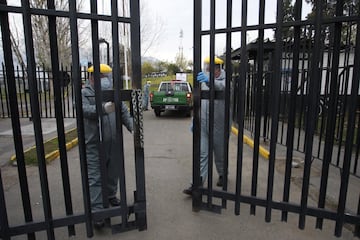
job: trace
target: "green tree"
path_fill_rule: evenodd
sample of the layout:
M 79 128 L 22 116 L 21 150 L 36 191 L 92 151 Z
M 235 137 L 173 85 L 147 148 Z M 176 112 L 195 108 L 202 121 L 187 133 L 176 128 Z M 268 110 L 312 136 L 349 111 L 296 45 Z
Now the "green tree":
M 51 69 L 51 62 L 49 32 L 48 17 L 41 15 L 32 14 L 32 27 L 36 61 L 38 65 L 44 67 L 46 71 Z M 62 18 L 58 17 L 56 21 L 59 61 L 64 66 L 71 66 L 71 40 L 70 23 L 68 18 Z M 23 58 L 26 55 L 24 45 L 21 41 L 22 40 L 16 25 L 15 24 L 14 30 L 11 34 L 11 40 L 14 51 L 19 63 L 24 64 L 25 62 Z M 30 3 L 31 8 L 38 9 L 47 9 L 47 0 L 31 0 Z M 55 8 L 58 10 L 68 10 L 69 1 L 65 0 L 55 1 Z M 77 9 L 82 9 L 83 0 L 77 2 Z
M 355 44 L 356 24 L 351 22 L 344 22 L 342 29 L 342 44 L 347 45 L 351 45 Z M 320 1 L 323 5 L 323 9 L 322 13 L 324 19 L 331 18 L 336 16 L 336 7 L 337 1 L 333 0 L 327 0 L 325 1 Z M 359 8 L 359 4 L 360 4 L 358 0 L 344 0 L 343 14 L 346 16 L 354 16 L 358 15 Z M 312 5 L 312 10 L 307 16 L 308 19 L 314 19 L 315 17 L 316 6 L 315 5 L 315 0 L 305 0 Z M 331 36 L 331 27 L 327 27 L 324 31 L 325 36 L 328 40 Z
M 51 69 L 50 48 L 50 42 L 48 32 L 48 18 L 44 16 L 38 15 L 33 15 L 32 20 L 34 43 L 36 50 L 36 56 L 38 64 L 45 67 L 45 69 Z M 67 66 L 71 66 L 71 40 L 70 23 L 68 18 L 57 18 L 56 26 L 57 30 L 57 37 L 59 52 L 59 60 L 62 65 Z M 32 8 L 47 8 L 47 1 L 43 0 L 31 0 L 30 4 Z M 60 0 L 55 2 L 55 8 L 59 10 L 67 10 L 69 3 L 67 0 Z M 78 9 L 81 9 L 82 1 L 78 5 Z
M 283 22 L 292 22 L 295 20 L 294 13 L 294 7 L 291 2 L 291 0 L 284 0 L 283 3 L 284 14 L 283 17 Z M 282 31 L 282 35 L 284 40 L 289 40 L 293 39 L 293 27 L 289 27 L 291 28 L 283 28 Z
M 155 71 L 155 69 L 151 62 L 144 62 L 142 65 L 142 74 L 145 75 L 150 74 L 150 73 Z
M 168 65 L 168 75 L 174 75 L 178 72 L 180 72 L 180 69 L 178 65 L 172 63 Z
M 162 72 L 167 70 L 169 63 L 168 63 L 164 61 L 159 61 L 155 63 L 156 67 L 156 71 L 158 72 Z

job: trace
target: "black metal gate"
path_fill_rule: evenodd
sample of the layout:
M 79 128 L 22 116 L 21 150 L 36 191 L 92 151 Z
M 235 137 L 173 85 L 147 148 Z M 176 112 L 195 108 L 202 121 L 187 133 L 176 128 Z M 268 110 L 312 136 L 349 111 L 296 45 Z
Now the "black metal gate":
M 305 220 L 311 216 L 316 218 L 316 228 L 322 228 L 324 220 L 335 221 L 335 236 L 341 236 L 344 225 L 350 226 L 356 236 L 360 236 L 360 194 L 358 186 L 351 190 L 350 185 L 357 172 L 359 145 L 359 132 L 360 27 L 360 7 L 358 1 L 311 1 L 312 13 L 304 17 L 304 1 L 296 0 L 292 6 L 290 1 L 277 1 L 277 6 L 269 6 L 266 0 L 252 1 L 221 1 L 226 7 L 220 8 L 217 0 L 194 1 L 194 80 L 201 69 L 201 62 L 206 56 L 210 56 L 210 90 L 206 91 L 200 89 L 200 84 L 195 81 L 194 88 L 193 182 L 195 189 L 193 193 L 193 211 L 204 210 L 219 211 L 227 206 L 227 201 L 234 201 L 236 215 L 240 214 L 240 203 L 250 204 L 250 214 L 255 214 L 257 208 L 262 207 L 265 212 L 265 221 L 270 222 L 274 210 L 280 211 L 282 221 L 287 221 L 289 213 L 299 214 L 299 229 L 305 229 Z M 203 187 L 200 175 L 200 157 L 202 142 L 201 136 L 202 118 L 208 117 L 209 121 L 208 151 L 212 154 L 214 147 L 214 104 L 215 100 L 224 102 L 226 113 L 223 119 L 225 123 L 223 135 L 215 137 L 224 139 L 224 171 L 220 173 L 225 179 L 221 190 L 213 186 L 213 154 L 208 155 L 208 167 L 207 183 Z M 222 94 L 214 90 L 215 81 L 213 72 L 215 67 L 214 57 L 219 45 L 226 47 L 221 57 L 225 60 L 226 72 L 226 87 Z M 330 185 L 335 183 L 329 179 L 333 156 L 333 148 L 341 149 L 337 162 L 340 169 L 336 183 L 336 198 L 334 204 L 330 207 L 326 204 Z M 254 142 L 251 178 L 243 165 L 243 134 L 250 129 Z M 292 166 L 299 139 L 303 145 L 303 164 L 300 175 L 297 179 L 301 194 L 297 197 L 293 197 L 293 179 L 295 174 Z M 312 173 L 315 166 L 315 159 L 320 159 L 319 187 L 314 190 L 318 193 L 315 204 L 309 204 Z M 231 110 L 233 114 L 233 124 L 238 128 L 237 149 L 236 156 L 229 156 L 229 122 Z M 259 154 L 261 139 L 268 140 L 269 154 L 265 175 L 258 169 L 261 162 Z M 281 177 L 279 182 L 277 154 L 282 144 L 286 147 Z M 204 100 L 210 101 L 210 114 L 204 117 L 200 111 Z M 228 189 L 228 180 L 235 181 L 235 189 Z M 345 102 L 341 107 L 342 114 L 339 122 L 339 99 Z M 325 98 L 327 103 L 326 111 L 320 111 Z M 235 169 L 229 169 L 229 162 L 235 162 Z M 270 11 L 276 12 L 276 16 L 269 20 Z M 275 187 L 280 185 L 282 192 L 275 192 Z M 228 179 L 229 171 L 233 173 L 233 179 Z M 256 5 L 257 13 L 249 11 Z M 341 129 L 340 137 L 335 129 Z M 232 92 L 234 96 L 233 106 L 231 98 Z M 260 188 L 265 190 L 260 194 Z M 234 42 L 241 43 L 236 46 Z
M 47 1 L 42 8 L 32 8 L 29 1 L 21 1 L 21 6 L 14 6 L 8 5 L 6 0 L 0 0 L 0 15 L 2 43 L 5 65 L 5 80 L 10 101 L 9 106 L 11 118 L 16 152 L 18 176 L 23 214 L 23 221 L 14 224 L 11 220 L 12 209 L 7 208 L 7 202 L 0 170 L 0 238 L 9 239 L 13 236 L 27 234 L 28 239 L 35 239 L 38 232 L 45 232 L 48 239 L 55 239 L 55 229 L 67 226 L 69 236 L 75 235 L 75 224 L 85 223 L 87 236 L 93 236 L 92 220 L 107 219 L 114 233 L 135 229 L 143 230 L 147 229 L 146 210 L 145 182 L 142 117 L 141 96 L 140 24 L 139 1 L 129 1 L 123 5 L 128 4 L 129 12 L 120 11 L 117 0 L 111 1 L 110 13 L 99 14 L 97 1 L 89 1 L 89 12 L 78 12 L 76 1 L 68 1 L 68 5 L 63 9 L 57 8 L 54 0 Z M 87 21 L 91 33 L 86 42 L 92 50 L 95 80 L 100 78 L 99 37 L 99 30 L 100 22 L 109 24 L 111 31 L 106 34 L 111 37 L 113 69 L 115 108 L 120 110 L 121 101 L 128 102 L 133 114 L 134 122 L 133 138 L 134 160 L 134 172 L 125 172 L 124 141 L 124 135 L 119 124 L 116 128 L 116 140 L 119 147 L 117 155 L 122 166 L 119 170 L 122 174 L 119 181 L 121 202 L 119 207 L 108 208 L 104 202 L 104 209 L 95 212 L 91 212 L 84 133 L 84 127 L 81 92 L 82 86 L 82 78 L 80 68 L 80 51 L 79 40 L 82 36 L 78 25 L 80 20 Z M 37 68 L 33 38 L 32 23 L 34 16 L 40 16 L 44 18 L 48 27 L 48 37 L 50 45 L 51 65 L 51 73 L 53 77 L 53 98 L 49 99 L 53 104 L 55 113 L 58 142 L 60 153 L 61 176 L 62 184 L 56 186 L 56 192 L 63 191 L 64 205 L 64 212 L 60 213 L 58 217 L 53 214 L 53 210 L 61 207 L 52 205 L 44 148 L 41 116 L 39 90 L 37 83 L 36 72 Z M 25 163 L 18 102 L 18 96 L 10 32 L 14 31 L 9 23 L 10 16 L 15 16 L 20 20 L 16 24 L 22 24 L 24 32 L 24 43 L 26 54 L 26 76 L 29 90 L 31 107 L 31 116 L 34 128 L 38 165 L 40 193 L 43 207 L 43 215 L 35 217 L 34 202 L 31 201 L 33 188 L 30 188 Z M 61 81 L 63 78 L 60 70 L 59 53 L 65 49 L 59 49 L 58 44 L 57 22 L 60 18 L 67 19 L 69 26 L 68 33 L 71 40 L 71 74 L 74 92 L 72 101 L 75 103 L 77 130 L 79 142 L 79 159 L 80 169 L 77 175 L 82 184 L 75 196 L 77 201 L 81 200 L 82 210 L 74 212 L 74 195 L 69 175 L 69 160 L 65 145 L 64 110 Z M 131 48 L 132 90 L 124 90 L 122 76 L 123 64 L 120 60 L 119 27 L 122 23 L 130 28 Z M 135 188 L 132 205 L 128 200 L 125 176 L 134 176 L 133 184 Z M 96 93 L 97 106 L 101 106 L 101 94 L 99 84 Z M 116 114 L 117 121 L 121 123 L 120 114 Z M 98 115 L 99 124 L 103 116 Z M 99 153 L 103 146 L 99 143 Z M 103 196 L 106 192 L 103 184 Z M 102 176 L 107 173 L 102 172 Z

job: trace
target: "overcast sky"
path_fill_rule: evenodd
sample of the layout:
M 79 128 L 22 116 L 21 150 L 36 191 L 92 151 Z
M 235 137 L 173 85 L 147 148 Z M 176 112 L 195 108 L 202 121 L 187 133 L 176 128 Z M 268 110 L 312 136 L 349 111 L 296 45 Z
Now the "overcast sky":
M 174 62 L 177 55 L 182 47 L 184 57 L 188 60 L 192 60 L 193 56 L 193 5 L 194 0 L 140 0 L 140 4 L 145 6 L 142 9 L 142 20 L 141 24 L 144 24 L 144 19 L 150 23 L 156 22 L 155 19 L 159 19 L 162 23 L 161 29 L 162 33 L 158 39 L 146 53 L 145 56 L 150 56 L 165 61 Z M 216 28 L 226 28 L 226 4 L 227 0 L 216 0 Z M 248 25 L 253 25 L 258 24 L 259 8 L 259 0 L 254 1 L 248 0 Z M 274 23 L 275 21 L 277 0 L 265 0 L 265 23 Z M 241 4 L 242 0 L 232 0 L 232 26 L 237 27 L 241 26 Z M 202 5 L 203 9 L 202 16 L 202 29 L 205 30 L 209 29 L 210 15 L 209 6 L 210 0 L 202 0 Z M 215 54 L 220 55 L 225 51 L 225 34 L 216 35 Z M 110 12 L 110 0 L 98 0 L 99 12 Z M 209 56 L 209 37 L 202 37 L 202 57 Z M 240 48 L 240 33 L 234 33 L 232 36 L 232 49 Z M 247 39 L 248 42 L 257 38 L 257 31 L 248 32 Z M 303 20 L 310 8 L 303 0 Z M 272 30 L 266 30 L 265 37 L 272 38 L 274 34 Z M 89 0 L 84 0 L 85 9 L 89 8 Z M 17 2 L 20 6 L 20 0 L 8 0 L 12 3 Z M 181 38 L 181 30 L 183 34 Z
M 149 11 L 150 15 L 157 17 L 163 22 L 163 32 L 160 37 L 158 42 L 154 44 L 152 48 L 146 53 L 146 56 L 150 56 L 158 58 L 158 59 L 173 62 L 175 59 L 176 55 L 179 51 L 180 46 L 182 45 L 183 53 L 186 58 L 192 58 L 193 34 L 193 0 L 142 0 L 145 5 L 145 10 Z M 180 31 L 183 30 L 183 37 L 180 39 Z M 146 13 L 148 18 L 148 14 Z
M 157 44 L 152 47 L 145 56 L 151 56 L 163 60 L 173 62 L 180 47 L 182 45 L 184 55 L 188 60 L 192 60 L 193 56 L 193 0 L 140 0 L 145 3 L 147 11 L 151 12 L 153 15 L 161 18 L 164 24 L 163 29 L 163 33 Z M 216 0 L 216 28 L 222 28 L 226 27 L 226 0 Z M 248 0 L 248 25 L 258 24 L 259 6 L 259 1 L 252 1 Z M 274 23 L 276 18 L 276 0 L 266 0 L 265 13 L 265 23 Z M 241 26 L 241 0 L 233 0 L 232 24 L 236 27 Z M 203 19 L 203 29 L 209 29 L 209 4 L 210 0 L 203 0 Z M 225 48 L 225 35 L 220 35 L 216 37 L 215 54 L 219 55 L 223 53 Z M 232 34 L 232 49 L 240 48 L 240 33 Z M 209 54 L 208 38 L 204 37 L 202 53 L 205 56 Z M 257 38 L 257 31 L 249 32 L 247 37 L 248 42 Z M 310 8 L 303 0 L 303 20 Z M 265 37 L 272 38 L 274 34 L 272 30 L 265 31 Z M 180 39 L 180 31 L 183 30 L 183 37 Z

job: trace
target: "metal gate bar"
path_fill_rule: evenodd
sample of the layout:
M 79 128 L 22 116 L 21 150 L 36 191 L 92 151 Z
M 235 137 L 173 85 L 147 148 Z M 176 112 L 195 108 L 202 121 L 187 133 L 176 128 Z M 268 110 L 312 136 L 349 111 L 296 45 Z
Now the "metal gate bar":
M 259 154 L 260 139 L 259 138 L 260 134 L 261 114 L 261 100 L 262 96 L 261 91 L 262 85 L 263 69 L 264 53 L 263 55 L 264 45 L 264 29 L 260 29 L 259 32 L 258 42 L 258 46 L 259 50 L 257 56 L 257 66 L 258 72 L 255 78 L 255 107 L 256 105 L 255 117 L 256 121 L 255 122 L 254 141 L 253 162 L 251 193 L 252 197 L 257 195 L 258 174 Z M 259 17 L 259 24 L 264 24 L 265 16 L 265 0 L 260 0 Z M 252 205 L 250 210 L 251 214 L 255 215 L 255 205 Z
M 10 41 L 10 36 L 6 33 L 10 31 L 9 28 L 8 14 L 6 13 L 0 12 L 1 20 L 2 37 L 3 41 L 4 52 L 6 71 L 7 81 L 9 88 L 10 104 L 10 108 L 12 117 L 13 135 L 14 143 L 17 159 L 17 165 L 21 192 L 21 196 L 23 207 L 25 222 L 30 222 L 33 220 L 32 215 L 30 199 L 26 174 L 25 162 L 23 150 L 23 145 L 19 118 L 19 114 L 17 106 L 16 90 L 15 86 L 15 79 L 13 65 L 12 53 Z M 7 219 L 3 219 L 2 224 L 2 231 L 6 237 L 10 238 L 7 233 L 9 227 Z M 4 209 L 4 216 L 2 213 L 2 216 L 7 218 L 6 211 L 5 201 L 2 201 L 1 208 Z M 28 233 L 28 239 L 34 239 L 35 235 L 32 233 Z M 3 200 L 4 196 L 4 192 L 2 188 L 1 195 Z M 1 0 L 1 4 L 6 4 L 6 0 Z
M 52 71 L 54 79 L 54 83 L 53 85 L 55 97 L 55 113 L 57 129 L 58 137 L 58 144 L 60 155 L 61 171 L 62 175 L 63 189 L 65 203 L 66 215 L 72 215 L 73 213 L 72 201 L 70 187 L 69 171 L 66 146 L 65 131 L 63 116 L 63 107 L 62 90 L 60 85 L 62 77 L 59 70 L 59 66 L 58 47 L 57 40 L 58 38 L 56 29 L 56 16 L 49 16 L 48 19 L 49 23 L 49 27 L 50 47 Z M 68 236 L 75 236 L 75 230 L 74 225 L 68 225 Z M 55 10 L 55 5 L 54 0 L 48 0 L 48 10 Z
M 117 122 L 116 130 L 117 130 L 116 136 L 117 146 L 118 146 L 116 155 L 118 156 L 121 165 L 120 170 L 120 182 L 119 180 L 120 191 L 121 207 L 123 210 L 121 216 L 122 222 L 120 225 L 119 223 L 120 229 L 118 232 L 124 231 L 128 225 L 128 221 L 127 217 L 129 213 L 129 210 L 127 204 L 126 186 L 125 181 L 124 145 L 122 136 L 122 117 L 120 116 L 121 108 L 121 104 L 120 107 L 116 105 L 117 109 L 116 123 Z M 116 19 L 118 6 L 116 0 L 112 0 L 111 3 L 113 7 L 111 12 L 112 20 L 113 49 L 114 75 L 114 79 L 123 79 L 120 75 L 123 75 L 123 71 L 120 68 L 120 61 L 118 57 L 119 55 L 119 44 L 115 44 L 119 42 L 119 28 L 118 23 Z M 117 89 L 123 89 L 123 81 L 115 81 L 115 99 L 120 99 L 121 93 Z M 116 229 L 115 225 L 112 230 Z M 118 104 L 117 102 L 114 104 Z M 122 104 L 122 102 L 119 103 Z
M 284 184 L 283 198 L 283 202 L 289 202 L 290 196 L 291 171 L 293 156 L 294 141 L 295 121 L 296 114 L 295 109 L 297 103 L 296 100 L 296 95 L 299 78 L 299 51 L 295 51 L 300 48 L 300 42 L 301 30 L 300 26 L 294 26 L 294 33 L 293 62 L 292 69 L 293 69 L 291 77 L 293 83 L 291 87 L 291 97 L 288 112 L 289 110 L 289 125 L 287 135 L 286 143 L 287 147 L 286 158 L 286 164 Z M 294 9 L 295 17 L 295 21 L 301 20 L 301 12 L 302 2 L 301 0 L 297 0 L 295 4 L 295 11 Z M 282 213 L 282 221 L 287 221 L 288 212 L 284 211 Z
M 341 33 L 342 23 L 335 23 L 334 30 L 334 38 L 333 42 L 334 46 L 334 55 L 332 59 L 332 66 L 330 88 L 330 96 L 329 103 L 330 101 L 329 115 L 334 117 L 328 118 L 326 127 L 325 146 L 323 164 L 322 168 L 321 187 L 320 189 L 318 207 L 323 209 L 325 206 L 327 183 L 328 184 L 329 169 L 332 156 L 332 152 L 331 150 L 334 143 L 334 139 L 336 119 L 335 117 L 336 115 L 336 95 L 338 91 L 336 80 L 337 80 L 339 65 L 340 49 Z M 343 8 L 343 2 L 340 2 L 336 8 L 336 16 L 342 16 Z M 316 227 L 322 229 L 323 222 L 323 218 L 317 218 Z
M 92 219 L 90 201 L 88 174 L 86 159 L 85 135 L 84 126 L 82 106 L 82 93 L 81 95 L 82 83 L 80 73 L 77 69 L 80 69 L 79 60 L 79 50 L 78 27 L 77 18 L 76 1 L 69 1 L 69 13 L 71 36 L 71 41 L 72 63 L 73 63 L 72 68 L 73 86 L 75 90 L 75 100 L 78 104 L 75 105 L 76 109 L 77 117 L 76 121 L 77 123 L 78 141 L 81 175 L 83 196 L 84 212 L 87 236 L 88 237 L 93 237 Z
M 360 118 L 356 115 L 359 84 L 359 75 L 360 34 L 357 30 L 354 64 L 350 68 L 350 53 L 346 55 L 344 71 L 340 76 L 341 32 L 344 28 L 345 23 L 356 21 L 358 27 L 360 22 L 358 16 L 350 15 L 344 10 L 344 1 L 336 1 L 336 16 L 324 18 L 322 1 L 315 1 L 315 19 L 302 20 L 301 14 L 303 9 L 302 1 L 296 0 L 294 8 L 294 21 L 283 21 L 284 13 L 283 1 L 277 1 L 276 23 L 265 23 L 265 1 L 259 0 L 259 23 L 249 26 L 247 22 L 248 14 L 248 0 L 242 0 L 241 27 L 233 27 L 231 22 L 232 0 L 226 1 L 227 21 L 226 28 L 216 29 L 215 25 L 216 13 L 214 0 L 194 2 L 194 80 L 201 69 L 201 53 L 203 36 L 209 37 L 210 73 L 210 91 L 201 91 L 199 83 L 194 82 L 193 183 L 195 189 L 193 193 L 193 210 L 197 211 L 202 209 L 217 212 L 219 206 L 213 203 L 218 199 L 222 201 L 222 207 L 226 207 L 226 201 L 234 201 L 236 215 L 240 214 L 240 203 L 250 204 L 250 214 L 255 214 L 257 205 L 265 209 L 265 221 L 271 221 L 272 210 L 280 210 L 282 221 L 287 221 L 289 211 L 299 215 L 298 228 L 305 228 L 306 216 L 317 217 L 316 228 L 322 228 L 323 219 L 335 221 L 335 235 L 340 237 L 345 223 L 353 224 L 355 228 L 354 234 L 358 237 L 360 224 L 359 207 L 353 212 L 346 209 L 351 170 L 356 170 L 358 150 L 356 148 L 356 159 L 353 158 L 355 134 L 359 136 L 359 130 L 353 131 Z M 216 38 L 218 34 L 226 34 L 226 50 L 222 56 L 225 60 L 227 77 L 232 76 L 233 72 L 230 61 L 231 55 L 231 33 L 241 32 L 241 44 L 237 54 L 240 66 L 238 75 L 234 79 L 235 106 L 231 107 L 235 114 L 233 118 L 238 130 L 236 164 L 236 183 L 234 192 L 229 191 L 227 183 L 221 190 L 212 187 L 213 159 L 211 153 L 214 146 L 212 140 L 214 116 L 214 101 L 221 95 L 214 90 L 213 61 Z M 327 185 L 329 176 L 332 151 L 338 120 L 337 100 L 340 95 L 338 89 L 351 87 L 352 92 L 350 97 L 345 97 L 348 116 L 342 116 L 342 123 L 347 122 L 348 131 L 344 143 L 345 155 L 337 157 L 342 169 L 339 191 L 337 210 L 325 209 L 325 201 L 328 195 Z M 207 186 L 200 186 L 200 104 L 202 99 L 207 99 L 210 103 L 210 129 Z M 243 178 L 243 139 L 244 127 L 250 128 L 253 134 L 254 142 L 251 185 L 249 196 L 242 191 Z M 305 159 L 301 179 L 301 192 L 299 203 L 290 203 L 291 193 L 292 163 L 294 159 L 294 150 L 303 148 Z M 323 155 L 321 182 L 317 207 L 309 206 L 308 202 L 312 178 L 313 158 Z M 275 167 L 278 144 L 286 145 L 286 153 L 284 177 L 281 200 L 277 200 L 279 196 L 275 196 L 275 188 L 279 183 L 275 181 Z M 259 154 L 260 138 L 268 139 L 270 133 L 270 154 L 267 165 L 267 177 L 265 183 L 259 181 Z M 253 45 L 256 50 L 254 65 L 254 70 L 248 67 L 247 33 L 254 30 L 258 32 L 257 41 Z M 266 44 L 264 32 L 269 29 L 276 29 L 274 47 L 273 51 L 267 56 L 270 62 L 268 66 L 269 70 L 265 70 L 265 48 Z M 317 126 L 319 101 L 323 97 L 330 101 L 328 117 L 320 120 L 321 126 Z M 202 29 L 202 7 L 206 3 L 210 8 L 209 29 Z M 324 41 L 323 32 L 328 28 L 332 33 L 328 37 L 333 53 L 325 58 L 323 53 L 327 50 Z M 266 197 L 258 197 L 257 194 L 260 184 L 266 184 Z M 283 33 L 290 30 L 291 40 L 283 41 Z M 291 82 L 287 85 L 280 79 L 291 77 Z M 319 80 L 323 73 L 325 80 L 324 85 L 320 85 Z M 224 165 L 228 168 L 228 151 Z M 292 71 L 283 73 L 283 67 Z M 324 86 L 326 90 L 324 96 L 321 92 Z M 252 120 L 244 122 L 245 116 Z M 228 102 L 230 95 L 224 94 Z M 300 135 L 305 133 L 305 141 Z M 319 131 L 321 136 L 314 138 Z M 312 38 L 306 38 L 310 32 Z M 324 64 L 332 68 L 323 68 Z M 302 111 L 296 110 L 298 105 Z M 344 140 L 340 136 L 339 143 Z M 229 173 L 227 168 L 223 174 Z M 225 139 L 226 151 L 228 146 Z M 351 72 L 351 68 L 357 69 Z M 341 150 L 339 146 L 338 155 Z
M 31 13 L 29 1 L 21 0 L 24 11 L 23 14 L 24 29 L 27 60 L 28 72 L 28 77 L 30 94 L 31 114 L 33 121 L 38 161 L 39 172 L 44 210 L 45 224 L 48 239 L 53 239 L 55 238 L 52 220 L 52 213 L 50 199 L 49 189 L 46 166 L 45 158 L 45 154 L 44 150 L 41 120 L 39 106 L 39 100 L 37 96 L 38 90 L 36 79 L 36 73 L 34 70 L 36 69 L 33 40 L 32 29 Z
M 69 236 L 75 235 L 75 224 L 86 223 L 87 237 L 93 237 L 93 231 L 92 220 L 109 219 L 113 217 L 121 216 L 121 224 L 111 225 L 113 234 L 134 229 L 145 230 L 147 226 L 146 213 L 145 180 L 142 115 L 141 96 L 141 76 L 139 4 L 138 0 L 130 2 L 130 17 L 118 17 L 117 0 L 112 0 L 111 16 L 100 15 L 96 13 L 97 5 L 96 1 L 91 1 L 91 14 L 78 13 L 76 9 L 76 1 L 69 1 L 69 12 L 55 10 L 55 0 L 48 1 L 48 9 L 32 9 L 26 0 L 22 0 L 22 7 L 15 7 L 7 6 L 6 0 L 1 0 L 0 11 L 1 24 L 6 70 L 6 83 L 9 90 L 9 99 L 13 128 L 21 191 L 26 224 L 10 227 L 4 199 L 4 190 L 1 182 L 0 191 L 1 221 L 0 237 L 6 239 L 16 235 L 28 234 L 28 239 L 35 239 L 35 232 L 46 230 L 47 239 L 55 239 L 54 229 L 60 227 L 67 226 Z M 85 146 L 81 91 L 82 83 L 79 61 L 78 30 L 77 20 L 86 19 L 92 21 L 92 35 L 95 78 L 99 78 L 99 57 L 98 20 L 112 22 L 114 69 L 116 106 L 117 112 L 117 125 L 116 140 L 119 147 L 116 154 L 121 162 L 121 177 L 119 181 L 121 201 L 121 207 L 108 208 L 92 213 L 91 211 Z M 51 117 L 52 111 L 40 111 L 41 104 L 52 106 L 49 97 L 39 95 L 38 86 L 45 77 L 45 71 L 42 79 L 37 78 L 32 34 L 31 19 L 32 15 L 42 15 L 48 18 L 52 68 L 51 72 L 54 78 L 54 92 L 55 96 L 54 105 L 60 152 L 60 158 L 66 216 L 54 218 L 52 214 L 49 189 L 44 152 L 41 117 Z M 39 171 L 45 220 L 33 221 L 25 165 L 21 135 L 19 108 L 17 103 L 15 73 L 13 65 L 8 17 L 9 12 L 23 13 L 27 59 L 27 74 L 32 111 L 31 116 L 34 125 L 37 154 L 39 161 Z M 71 91 L 72 97 L 76 103 L 72 110 L 74 115 L 76 109 L 78 138 L 84 209 L 84 214 L 73 214 L 65 137 L 63 116 L 72 109 L 64 97 L 64 92 L 69 93 L 68 89 L 62 88 L 61 82 L 65 82 L 65 77 L 59 67 L 56 24 L 57 17 L 66 17 L 70 19 L 72 60 L 72 84 L 75 91 Z M 124 147 L 120 112 L 122 101 L 134 102 L 137 113 L 133 115 L 136 120 L 134 137 L 135 153 L 135 167 L 136 187 L 134 205 L 127 203 L 124 163 Z M 128 24 L 131 28 L 133 83 L 134 90 L 123 90 L 122 71 L 119 59 L 119 23 Z M 101 92 L 97 91 L 100 95 L 96 94 L 97 102 L 101 102 Z M 17 70 L 18 78 L 24 79 L 26 74 L 20 74 Z M 129 221 L 128 219 L 131 214 L 135 214 L 135 220 Z M 100 89 L 98 80 L 95 88 Z M 108 193 L 103 190 L 103 198 Z M 17 84 L 24 84 L 24 81 L 18 81 Z M 26 111 L 21 107 L 22 115 Z M 109 204 L 105 198 L 104 205 Z
M 339 198 L 338 213 L 338 217 L 336 221 L 335 234 L 337 236 L 341 236 L 342 228 L 344 224 L 345 206 L 346 202 L 349 179 L 350 171 L 350 167 L 352 151 L 354 135 L 354 131 L 347 131 L 345 152 L 344 159 L 343 167 L 343 171 L 341 177 L 341 182 Z M 350 102 L 356 103 L 358 93 L 359 85 L 360 73 L 358 67 L 355 67 L 353 75 L 351 90 Z M 359 66 L 360 66 L 360 62 L 358 58 L 360 58 L 360 31 L 358 26 L 356 35 L 356 42 L 354 62 L 354 66 Z M 354 103 L 349 106 L 350 111 L 349 112 L 348 129 L 355 129 L 355 114 L 357 106 Z M 357 23 L 360 27 L 360 20 L 358 19 Z

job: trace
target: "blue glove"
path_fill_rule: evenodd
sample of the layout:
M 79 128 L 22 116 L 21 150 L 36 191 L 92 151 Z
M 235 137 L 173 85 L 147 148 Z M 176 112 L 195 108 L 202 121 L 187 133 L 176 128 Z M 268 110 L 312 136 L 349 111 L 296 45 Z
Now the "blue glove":
M 205 83 L 209 81 L 209 80 L 208 76 L 203 73 L 204 72 L 199 72 L 197 76 L 197 81 L 200 82 L 205 82 Z

